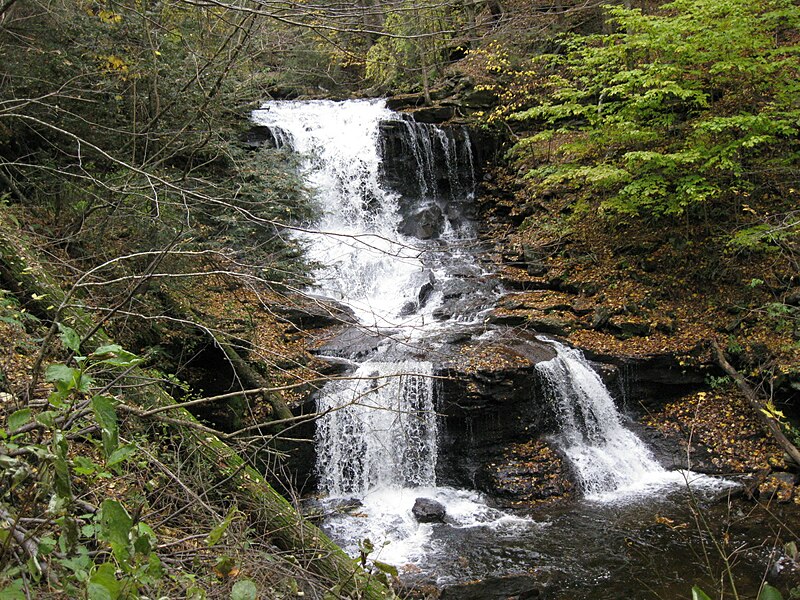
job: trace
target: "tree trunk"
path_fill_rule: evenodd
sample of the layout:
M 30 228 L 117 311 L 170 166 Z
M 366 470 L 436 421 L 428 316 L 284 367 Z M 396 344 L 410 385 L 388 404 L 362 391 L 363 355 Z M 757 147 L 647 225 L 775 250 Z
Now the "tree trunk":
M 231 493 L 235 495 L 238 504 L 249 516 L 253 527 L 268 534 L 277 547 L 293 554 L 302 565 L 319 576 L 328 580 L 342 592 L 338 596 L 374 600 L 392 597 L 392 592 L 360 567 L 319 529 L 304 519 L 288 501 L 270 486 L 268 482 L 235 451 L 214 435 L 174 424 L 183 440 L 202 454 L 210 469 L 219 469 L 229 480 Z M 0 277 L 5 285 L 20 298 L 21 302 L 42 319 L 55 318 L 79 331 L 89 331 L 94 323 L 92 315 L 70 302 L 56 318 L 54 309 L 67 297 L 55 278 L 44 268 L 26 245 L 20 241 L 21 231 L 11 231 L 7 223 L 0 223 Z M 174 405 L 175 401 L 161 386 L 154 384 L 149 388 L 128 395 L 125 399 L 144 408 Z M 86 344 L 96 347 L 111 341 L 102 329 Z M 197 421 L 186 409 L 175 409 L 170 415 L 191 423 Z M 131 377 L 147 378 L 144 373 L 134 368 Z
M 716 341 L 712 341 L 712 346 L 718 364 L 735 382 L 765 427 L 795 464 L 800 466 L 800 451 L 786 436 L 783 432 L 780 423 L 770 415 L 766 408 L 765 402 L 759 398 L 756 392 L 739 372 L 728 362 Z

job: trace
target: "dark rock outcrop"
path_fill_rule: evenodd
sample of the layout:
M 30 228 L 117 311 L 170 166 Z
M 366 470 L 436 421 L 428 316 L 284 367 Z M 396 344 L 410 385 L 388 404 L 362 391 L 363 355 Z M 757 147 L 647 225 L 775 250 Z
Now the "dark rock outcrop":
M 522 444 L 512 444 L 495 460 L 488 464 L 477 474 L 476 481 L 479 488 L 497 498 L 501 504 L 511 507 L 523 504 L 562 501 L 571 498 L 576 488 L 570 469 L 564 459 L 544 440 L 532 440 Z
M 551 346 L 531 336 L 507 330 L 499 330 L 462 344 L 444 360 L 442 374 L 448 378 L 440 384 L 437 408 L 443 415 L 437 476 L 440 482 L 460 486 L 477 487 L 492 494 L 491 488 L 485 475 L 489 464 L 498 461 L 509 444 L 528 441 L 534 434 L 552 431 L 554 427 L 554 415 L 540 389 L 541 382 L 535 368 L 536 363 L 554 358 L 555 352 Z
M 480 580 L 444 588 L 439 596 L 440 600 L 535 600 L 548 597 L 546 593 L 546 585 L 539 581 L 535 576 L 525 575 L 510 575 L 502 577 L 492 577 Z
M 305 330 L 314 329 L 356 322 L 356 318 L 350 308 L 329 298 L 312 296 L 308 295 L 297 299 L 295 303 L 276 306 L 273 310 L 275 314 L 299 328 Z
M 421 497 L 416 499 L 412 509 L 412 513 L 415 519 L 421 523 L 443 523 L 446 515 L 446 509 L 444 505 L 433 499 Z
M 417 238 L 422 240 L 426 240 L 438 237 L 441 233 L 442 219 L 443 214 L 441 209 L 438 205 L 431 203 L 431 204 L 405 215 L 398 230 L 405 235 Z

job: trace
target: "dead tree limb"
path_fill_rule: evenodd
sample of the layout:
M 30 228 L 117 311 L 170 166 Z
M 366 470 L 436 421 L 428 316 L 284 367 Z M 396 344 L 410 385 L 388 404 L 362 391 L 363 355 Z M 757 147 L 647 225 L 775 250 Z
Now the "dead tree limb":
M 175 410 L 176 419 L 172 425 L 179 436 L 203 457 L 204 464 L 230 479 L 229 487 L 237 503 L 247 514 L 253 528 L 268 535 L 276 546 L 296 557 L 304 566 L 340 589 L 343 597 L 376 600 L 393 597 L 391 590 L 360 567 L 322 531 L 302 517 L 292 504 L 274 489 L 263 476 L 212 431 L 197 430 L 204 427 L 184 408 Z M 68 323 L 80 331 L 88 331 L 95 323 L 93 316 L 75 304 L 63 301 L 66 294 L 23 239 L 23 232 L 11 228 L 0 219 L 0 282 L 16 294 L 44 319 Z M 145 411 L 176 404 L 174 398 L 155 381 L 152 386 L 129 391 L 126 399 Z M 87 350 L 112 341 L 102 328 L 87 343 Z M 135 367 L 130 376 L 143 378 L 147 375 Z M 259 379 L 256 387 L 264 386 L 263 380 Z
M 716 341 L 712 341 L 711 343 L 718 365 L 732 378 L 743 394 L 745 398 L 762 423 L 784 451 L 796 465 L 800 466 L 800 451 L 787 437 L 784 433 L 779 422 L 771 416 L 764 401 L 758 395 L 754 389 L 738 371 L 727 361 L 722 350 Z

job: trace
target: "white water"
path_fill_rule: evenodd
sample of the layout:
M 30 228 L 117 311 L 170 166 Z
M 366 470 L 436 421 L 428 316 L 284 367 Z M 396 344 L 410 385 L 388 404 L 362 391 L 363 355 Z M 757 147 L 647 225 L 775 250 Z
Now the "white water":
M 327 414 L 319 420 L 315 440 L 319 459 L 317 466 L 322 486 L 330 496 L 351 496 L 364 497 L 372 490 L 396 486 L 434 486 L 437 453 L 436 436 L 437 431 L 433 400 L 433 371 L 431 363 L 406 361 L 397 363 L 370 362 L 362 363 L 350 380 L 334 381 L 326 387 L 318 402 L 318 411 Z
M 276 140 L 304 156 L 303 174 L 316 202 L 319 219 L 297 235 L 305 244 L 309 258 L 320 265 L 315 269 L 316 292 L 342 301 L 353 309 L 362 327 L 385 333 L 408 344 L 405 357 L 382 346 L 360 362 L 352 356 L 335 357 L 354 366 L 349 378 L 329 383 L 319 392 L 317 409 L 322 412 L 315 436 L 320 487 L 329 499 L 323 502 L 333 510 L 338 499 L 357 497 L 362 504 L 352 513 L 326 518 L 325 529 L 354 556 L 360 541 L 368 537 L 377 549 L 371 557 L 401 567 L 410 562 L 435 573 L 438 565 L 452 563 L 457 551 L 446 540 L 477 540 L 474 548 L 461 548 L 461 560 L 472 551 L 478 565 L 508 562 L 500 549 L 508 537 L 517 539 L 515 548 L 537 549 L 542 542 L 538 523 L 488 507 L 479 493 L 436 485 L 437 427 L 433 365 L 415 355 L 415 346 L 439 328 L 476 319 L 482 306 L 467 308 L 439 325 L 432 316 L 443 301 L 443 287 L 455 272 L 479 271 L 469 253 L 457 247 L 470 233 L 463 220 L 451 219 L 441 194 L 468 201 L 475 186 L 474 172 L 464 177 L 463 165 L 472 165 L 471 148 L 438 128 L 413 123 L 386 109 L 382 101 L 334 102 L 270 102 L 254 114 L 255 123 L 271 127 Z M 562 428 L 559 441 L 576 470 L 587 498 L 604 502 L 643 496 L 652 498 L 655 492 L 691 484 L 719 488 L 719 482 L 687 473 L 665 471 L 642 442 L 624 424 L 607 389 L 580 353 L 554 342 L 558 357 L 537 367 L 557 408 Z M 406 132 L 411 183 L 415 184 L 418 198 L 401 198 L 382 183 L 380 122 L 389 121 Z M 402 201 L 422 208 L 436 202 L 444 212 L 438 241 L 424 241 L 400 233 Z M 419 524 L 410 512 L 417 497 L 433 498 L 447 507 L 446 525 Z M 514 572 L 533 563 L 510 561 L 497 569 Z M 426 302 L 420 302 L 420 287 L 430 285 L 432 273 L 435 286 Z M 470 577 L 487 576 L 480 566 L 471 569 Z M 463 577 L 462 564 L 447 568 Z M 442 180 L 442 155 L 447 180 Z M 556 552 L 564 551 L 556 537 Z
M 537 364 L 536 368 L 545 383 L 545 390 L 556 409 L 560 427 L 557 439 L 574 468 L 585 496 L 591 500 L 613 501 L 652 493 L 667 487 L 686 486 L 718 488 L 727 484 L 718 480 L 684 471 L 668 471 L 662 467 L 642 440 L 626 427 L 610 393 L 601 379 L 579 350 L 550 340 L 558 355 L 549 361 Z
M 383 101 L 317 102 L 269 102 L 253 114 L 256 124 L 270 126 L 277 141 L 304 156 L 303 172 L 320 216 L 306 231 L 296 235 L 305 243 L 308 258 L 319 265 L 313 274 L 317 293 L 339 300 L 353 309 L 363 328 L 391 329 L 392 338 L 404 340 L 413 354 L 413 344 L 442 326 L 430 316 L 442 300 L 441 287 L 451 276 L 452 267 L 476 269 L 472 256 L 458 248 L 469 228 L 456 218 L 453 222 L 440 188 L 456 203 L 471 199 L 475 183 L 470 145 L 433 126 L 413 123 L 386 109 Z M 420 557 L 430 546 L 431 525 L 417 523 L 410 512 L 416 498 L 429 496 L 445 504 L 452 527 L 499 526 L 519 520 L 484 505 L 478 493 L 436 486 L 437 432 L 432 363 L 414 359 L 387 360 L 380 350 L 361 363 L 348 378 L 327 384 L 318 395 L 317 408 L 322 415 L 317 421 L 315 440 L 320 487 L 331 499 L 357 497 L 362 503 L 359 515 L 329 518 L 325 527 L 350 551 L 356 553 L 358 542 L 368 536 L 380 549 L 376 558 L 400 565 Z M 409 173 L 417 198 L 401 198 L 382 183 L 380 124 L 388 121 L 403 131 L 406 147 L 415 168 Z M 437 242 L 425 241 L 401 234 L 401 200 L 410 204 L 410 212 L 436 204 L 444 212 Z M 421 287 L 437 283 L 424 303 L 420 302 Z M 458 314 L 452 320 L 469 321 L 473 314 Z M 465 179 L 461 177 L 465 164 L 469 173 Z
M 303 172 L 306 183 L 311 188 L 319 217 L 310 230 L 296 234 L 304 243 L 308 260 L 319 265 L 313 274 L 318 293 L 342 302 L 352 308 L 361 323 L 368 327 L 402 327 L 406 335 L 417 336 L 421 327 L 429 327 L 435 322 L 430 316 L 439 298 L 433 297 L 422 310 L 409 312 L 403 308 L 415 302 L 428 270 L 425 258 L 430 249 L 419 240 L 397 232 L 401 219 L 397 194 L 387 189 L 381 182 L 380 124 L 391 120 L 406 130 L 417 167 L 416 172 L 408 175 L 417 178 L 421 197 L 429 202 L 437 197 L 434 157 L 435 142 L 446 152 L 453 177 L 459 163 L 454 140 L 434 129 L 405 120 L 386 108 L 383 100 L 341 102 L 325 101 L 291 102 L 268 102 L 252 114 L 255 123 L 273 128 L 277 142 L 288 146 L 304 157 Z M 445 220 L 441 238 L 451 243 L 458 242 L 449 221 Z M 446 279 L 449 274 L 435 265 L 431 270 L 436 278 Z M 452 190 L 471 188 L 453 181 Z M 471 150 L 461 150 L 470 154 L 465 158 L 471 161 Z

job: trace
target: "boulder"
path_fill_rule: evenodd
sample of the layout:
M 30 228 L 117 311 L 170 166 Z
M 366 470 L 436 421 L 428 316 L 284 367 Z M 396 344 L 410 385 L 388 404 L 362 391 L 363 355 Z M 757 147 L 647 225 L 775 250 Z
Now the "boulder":
M 539 318 L 529 319 L 526 326 L 536 332 L 563 337 L 567 335 L 570 329 L 569 324 L 563 321 L 553 318 L 545 317 L 547 318 Z
M 597 306 L 593 312 L 591 323 L 591 327 L 594 329 L 600 329 L 606 326 L 613 315 L 612 311 L 608 308 L 604 306 Z
M 649 323 L 641 319 L 619 316 L 612 316 L 607 323 L 608 328 L 615 332 L 616 337 L 623 339 L 627 339 L 633 337 L 644 337 L 650 335 L 651 328 Z
M 322 328 L 336 325 L 356 323 L 356 319 L 351 308 L 332 299 L 320 296 L 308 295 L 296 298 L 296 302 L 275 307 L 274 312 L 279 317 L 303 330 Z
M 424 240 L 435 238 L 439 236 L 443 214 L 441 208 L 434 204 L 430 204 L 418 210 L 404 219 L 400 225 L 399 230 L 402 234 Z
M 524 244 L 522 249 L 523 255 L 523 259 L 526 265 L 527 273 L 532 276 L 541 276 L 546 274 L 549 270 L 549 266 L 546 261 L 551 251 L 543 249 L 534 245 Z
M 480 489 L 498 500 L 502 505 L 518 507 L 521 503 L 531 504 L 569 500 L 573 495 L 576 487 L 570 470 L 562 456 L 543 440 L 530 440 L 524 443 L 510 445 L 502 454 L 478 471 L 476 475 L 476 483 Z
M 421 523 L 443 523 L 446 513 L 446 509 L 443 504 L 433 499 L 421 497 L 416 499 L 412 509 L 412 513 L 416 520 Z
M 492 90 L 484 89 L 477 89 L 465 94 L 462 100 L 462 104 L 467 107 L 473 109 L 483 109 L 490 108 L 496 104 L 498 100 L 496 93 Z
M 454 106 L 432 106 L 414 110 L 412 113 L 413 119 L 420 123 L 433 124 L 440 124 L 453 118 L 456 114 L 456 110 Z
M 427 270 L 420 273 L 412 282 L 413 285 L 419 285 L 416 299 L 406 302 L 400 310 L 399 316 L 405 317 L 415 313 L 426 305 L 434 289 L 436 279 L 432 271 Z
M 385 337 L 377 333 L 368 331 L 358 327 L 347 327 L 337 333 L 317 349 L 317 354 L 343 358 L 355 361 L 363 359 L 376 352 L 379 345 L 384 341 Z
M 440 600 L 533 600 L 547 597 L 547 583 L 540 581 L 533 575 L 507 575 L 499 577 L 492 577 L 484 579 L 446 587 L 441 591 Z

